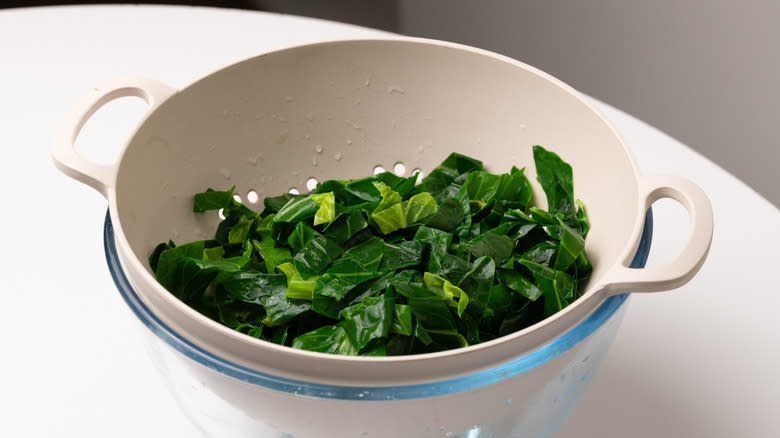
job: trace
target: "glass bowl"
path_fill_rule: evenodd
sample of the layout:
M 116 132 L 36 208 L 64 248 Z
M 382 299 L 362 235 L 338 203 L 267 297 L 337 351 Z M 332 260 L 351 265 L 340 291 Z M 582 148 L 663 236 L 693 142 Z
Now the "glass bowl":
M 107 213 L 104 230 L 104 244 L 108 266 L 120 294 L 144 327 L 143 338 L 152 361 L 185 414 L 206 436 L 238 438 L 409 437 L 496 438 L 515 437 L 549 437 L 554 435 L 574 410 L 606 355 L 621 322 L 629 300 L 629 293 L 610 296 L 579 324 L 544 346 L 499 365 L 453 378 L 413 385 L 393 386 L 350 386 L 291 379 L 251 370 L 211 353 L 187 340 L 156 317 L 133 290 L 120 262 L 111 219 Z M 648 209 L 639 246 L 631 264 L 632 268 L 645 267 L 652 237 L 652 211 Z

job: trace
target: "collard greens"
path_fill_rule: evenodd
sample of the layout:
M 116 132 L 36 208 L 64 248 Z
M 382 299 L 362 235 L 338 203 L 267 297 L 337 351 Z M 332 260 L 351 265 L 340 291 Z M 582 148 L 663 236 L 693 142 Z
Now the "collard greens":
M 194 212 L 221 210 L 225 218 L 219 225 L 213 239 L 176 245 L 172 242 L 160 243 L 148 259 L 158 281 L 175 296 L 205 315 L 247 335 L 295 348 L 344 355 L 399 355 L 438 351 L 479 343 L 520 330 L 557 312 L 576 300 L 592 268 L 584 249 L 589 223 L 582 203 L 574 200 L 572 168 L 554 153 L 534 145 L 533 153 L 538 179 L 547 198 L 547 211 L 534 206 L 532 190 L 523 170 L 515 167 L 500 176 L 485 171 L 481 162 L 454 152 L 416 185 L 416 176 L 402 178 L 388 172 L 353 181 L 330 180 L 320 183 L 312 193 L 301 195 L 286 194 L 265 198 L 261 214 L 234 200 L 233 191 L 207 190 L 194 196 Z

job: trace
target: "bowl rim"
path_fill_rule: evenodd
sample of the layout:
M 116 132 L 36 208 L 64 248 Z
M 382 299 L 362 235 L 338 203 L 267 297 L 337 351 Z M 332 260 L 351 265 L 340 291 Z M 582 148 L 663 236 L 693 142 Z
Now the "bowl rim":
M 506 380 L 542 365 L 574 347 L 592 334 L 615 314 L 627 301 L 629 294 L 619 294 L 609 297 L 582 321 L 559 337 L 538 348 L 502 364 L 457 377 L 422 383 L 386 386 L 353 386 L 314 382 L 279 376 L 250 369 L 220 357 L 193 343 L 174 331 L 151 312 L 134 290 L 124 271 L 120 260 L 109 209 L 106 214 L 104 225 L 104 247 L 107 264 L 113 280 L 124 301 L 143 325 L 162 341 L 187 358 L 213 371 L 250 384 L 276 391 L 321 398 L 343 400 L 402 400 L 436 396 L 465 391 Z M 653 230 L 652 208 L 647 208 L 642 233 L 638 247 L 631 263 L 630 268 L 641 268 L 645 266 L 651 245 Z

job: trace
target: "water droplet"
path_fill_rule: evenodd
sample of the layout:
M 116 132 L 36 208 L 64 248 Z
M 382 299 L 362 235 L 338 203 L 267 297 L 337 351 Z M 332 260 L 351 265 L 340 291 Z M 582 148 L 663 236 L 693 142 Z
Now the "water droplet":
M 257 153 L 256 155 L 248 157 L 247 162 L 248 160 L 248 163 L 254 166 L 257 165 L 258 160 L 263 160 L 263 156 L 262 153 Z
M 321 153 L 323 152 L 323 148 L 321 144 L 318 144 L 314 146 L 314 148 L 317 153 Z
M 334 155 L 334 159 L 337 161 L 340 161 L 342 157 L 342 154 L 340 152 L 336 152 Z
M 312 165 L 315 167 L 319 166 L 318 165 L 317 157 L 315 156 L 316 157 L 312 157 Z
M 291 96 L 286 96 L 285 98 L 285 102 L 290 103 L 294 102 L 294 98 Z
M 356 123 L 350 120 L 345 120 L 345 124 L 346 124 L 355 130 L 362 130 L 362 127 L 361 127 Z
M 348 138 L 346 141 L 347 146 L 348 145 L 352 145 L 353 141 L 352 140 Z
M 276 142 L 279 144 L 281 144 L 286 142 L 289 136 L 289 132 L 288 130 L 284 130 L 280 132 Z
M 521 123 L 518 125 L 518 129 L 522 132 L 527 131 L 525 130 L 529 127 L 524 123 Z
M 220 171 L 221 175 L 227 180 L 230 180 L 232 176 L 232 175 L 229 169 L 225 168 L 221 168 Z
M 304 137 L 305 140 L 309 140 L 311 139 L 311 135 L 309 134 L 305 134 Z
M 371 85 L 372 79 L 370 75 L 368 78 L 366 78 L 363 85 L 365 86 L 363 87 L 369 87 Z
M 405 93 L 404 89 L 399 86 L 395 85 L 389 85 L 386 89 L 387 94 L 403 94 Z

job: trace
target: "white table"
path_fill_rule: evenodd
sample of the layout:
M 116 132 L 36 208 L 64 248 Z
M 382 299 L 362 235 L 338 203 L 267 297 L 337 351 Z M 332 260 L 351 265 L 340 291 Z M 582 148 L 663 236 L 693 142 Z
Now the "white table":
M 109 6 L 5 10 L 0 13 L 0 177 L 3 235 L 0 335 L 3 357 L 0 367 L 0 435 L 11 437 L 195 437 L 197 432 L 182 415 L 153 370 L 136 333 L 140 326 L 115 290 L 104 260 L 102 229 L 107 204 L 99 194 L 57 172 L 49 159 L 50 140 L 64 113 L 91 88 L 118 76 L 143 75 L 180 88 L 224 65 L 271 49 L 318 40 L 378 35 L 377 31 L 329 22 L 272 14 L 184 7 Z M 780 288 L 777 284 L 780 212 L 737 179 L 673 139 L 608 105 L 597 103 L 631 145 L 643 173 L 667 173 L 689 176 L 711 196 L 717 224 L 710 257 L 696 279 L 674 292 L 634 297 L 614 346 L 585 399 L 562 432 L 561 437 L 780 437 Z M 683 210 L 668 202 L 655 207 L 656 228 L 650 264 L 671 256 L 686 232 Z M 131 128 L 123 114 L 113 113 L 101 118 L 95 137 L 117 143 L 98 145 L 102 148 L 116 147 Z

